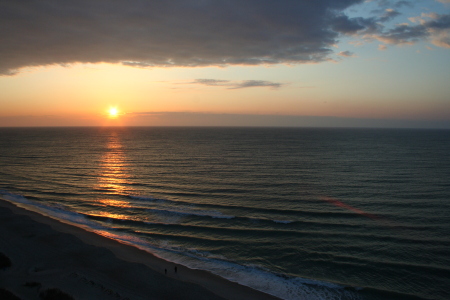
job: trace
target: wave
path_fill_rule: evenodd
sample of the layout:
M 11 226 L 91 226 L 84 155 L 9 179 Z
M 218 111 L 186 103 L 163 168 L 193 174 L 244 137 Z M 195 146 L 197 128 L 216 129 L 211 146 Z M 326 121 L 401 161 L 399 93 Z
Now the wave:
M 206 225 L 170 224 L 129 219 L 118 218 L 94 215 L 84 215 L 89 219 L 105 223 L 110 227 L 116 230 L 144 237 L 151 237 L 160 240 L 169 240 L 185 244 L 205 244 L 223 247 L 233 246 L 246 247 L 245 239 L 250 238 L 256 243 L 262 246 L 270 242 L 274 237 L 290 239 L 295 238 L 300 238 L 306 243 L 330 240 L 352 239 L 356 241 L 362 237 L 358 235 L 326 234 L 319 232 L 304 231 L 300 232 L 288 228 L 284 229 L 278 228 L 279 229 L 240 227 L 226 227 Z M 349 246 L 342 246 L 332 251 L 321 248 L 316 248 L 313 252 L 307 251 L 301 254 L 317 264 L 323 264 L 331 259 L 334 265 L 346 270 L 350 267 L 358 267 L 366 270 L 370 266 L 377 265 L 380 269 L 396 271 L 397 269 L 408 270 L 415 274 L 425 273 L 440 273 L 450 275 L 450 270 L 442 267 L 417 263 L 413 261 L 406 262 L 407 258 L 402 258 L 398 261 L 393 260 L 388 256 L 379 255 L 369 256 L 360 256 L 356 254 L 350 255 L 340 255 L 337 253 L 344 253 L 349 250 Z M 378 242 L 371 240 L 376 248 Z M 364 239 L 364 243 L 368 246 L 368 241 Z M 292 253 L 297 252 L 293 248 Z
M 103 227 L 98 224 L 94 222 L 89 221 L 84 215 L 76 212 L 71 211 L 65 206 L 58 204 L 53 204 L 35 201 L 39 198 L 31 197 L 36 200 L 30 200 L 30 197 L 25 197 L 21 195 L 8 192 L 9 191 L 0 190 L 0 195 L 4 199 L 9 201 L 23 208 L 34 211 L 49 217 L 53 218 L 81 227 L 85 229 L 96 230 L 103 229 Z
M 290 277 L 280 274 L 276 274 L 257 266 L 246 266 L 230 261 L 226 257 L 191 248 L 186 249 L 168 242 L 153 243 L 143 238 L 116 230 L 106 226 L 103 221 L 100 225 L 96 220 L 105 220 L 106 218 L 95 216 L 88 216 L 68 210 L 65 206 L 47 204 L 31 200 L 23 196 L 5 191 L 0 191 L 0 196 L 5 199 L 25 208 L 34 210 L 43 214 L 84 228 L 102 235 L 134 246 L 152 253 L 164 259 L 195 269 L 203 269 L 230 280 L 273 295 L 288 300 L 308 297 L 308 299 L 340 299 L 344 297 L 348 299 L 359 299 L 357 294 L 346 290 L 341 286 L 336 284 L 295 277 Z
M 164 214 L 174 214 L 184 216 L 192 216 L 207 217 L 223 219 L 230 219 L 235 218 L 235 216 L 225 215 L 218 211 L 211 211 L 197 210 L 188 208 L 168 209 L 162 210 L 164 209 L 150 209 L 150 208 L 146 210 L 153 213 Z
M 216 210 L 207 210 L 199 209 L 199 207 L 208 207 L 225 208 L 229 209 L 229 206 L 202 204 L 192 204 L 188 202 L 165 199 L 158 198 L 147 196 L 128 196 L 133 199 L 164 203 L 176 204 L 177 205 L 170 208 L 161 209 L 149 208 L 141 208 L 150 212 L 162 214 L 175 214 L 184 216 L 188 216 L 209 217 L 223 219 L 245 219 L 255 221 L 266 221 L 269 219 L 246 217 L 237 217 L 233 215 L 228 215 Z M 289 224 L 295 221 L 289 220 L 270 220 L 273 222 L 281 224 Z M 243 207 L 233 207 L 241 209 Z
M 289 224 L 307 226 L 319 226 L 323 229 L 328 227 L 332 229 L 340 228 L 344 229 L 346 228 L 353 229 L 355 225 L 350 222 L 342 223 L 340 219 L 342 218 L 358 220 L 361 216 L 353 212 L 334 212 L 304 211 L 288 210 L 272 208 L 267 208 L 227 205 L 203 203 L 196 203 L 194 204 L 190 202 L 149 196 L 127 195 L 131 199 L 140 201 L 164 204 L 169 204 L 170 210 L 165 205 L 163 209 L 156 208 L 153 212 L 162 214 L 177 214 L 180 216 L 209 216 L 215 218 L 219 218 L 240 220 L 265 223 L 265 222 L 271 222 L 285 225 Z M 414 223 L 410 224 L 404 224 L 381 218 L 377 224 L 386 227 L 402 230 L 411 230 L 421 232 L 427 232 L 434 227 L 430 225 L 422 225 Z M 178 221 L 167 217 L 167 221 L 160 221 L 169 224 L 175 223 Z M 230 212 L 235 212 L 232 214 L 225 214 L 219 211 L 224 210 Z M 243 216 L 248 214 L 257 215 L 261 215 L 261 217 Z M 434 229 L 440 229 L 436 225 Z M 138 209 L 148 209 L 139 207 Z M 334 221 L 338 218 L 339 222 Z
M 335 230 L 336 228 L 349 229 L 353 229 L 355 225 L 350 222 L 342 223 L 342 218 L 359 220 L 361 216 L 353 212 L 335 212 L 301 211 L 277 209 L 254 207 L 199 203 L 194 204 L 190 202 L 149 196 L 127 195 L 130 199 L 160 204 L 164 205 L 163 209 L 157 208 L 136 207 L 140 209 L 159 214 L 162 219 L 160 222 L 170 224 L 176 223 L 181 219 L 175 219 L 168 215 L 188 216 L 207 217 L 229 219 L 233 219 L 237 221 L 248 221 L 260 223 L 265 223 L 269 222 L 284 225 L 320 226 L 321 229 L 328 228 Z M 410 224 L 403 224 L 385 219 L 379 219 L 377 224 L 383 227 L 394 228 L 401 230 L 406 230 L 423 231 L 428 232 L 432 226 L 428 225 L 422 225 L 414 223 Z M 224 210 L 233 214 L 223 213 L 219 210 Z M 242 216 L 245 215 L 260 215 L 260 217 L 256 216 Z M 166 215 L 166 219 L 162 218 Z
M 249 220 L 259 222 L 269 221 L 280 224 L 290 224 L 296 222 L 305 223 L 305 221 L 297 221 L 288 217 L 294 217 L 298 220 L 304 218 L 328 216 L 328 218 L 337 217 L 355 217 L 357 214 L 342 212 L 327 212 L 327 213 L 316 211 L 300 211 L 266 208 L 242 206 L 226 205 L 203 203 L 196 203 L 194 204 L 190 202 L 148 196 L 128 195 L 128 197 L 135 200 L 146 201 L 157 203 L 167 203 L 175 206 L 172 207 L 207 208 L 217 209 L 214 211 L 219 213 L 215 217 L 224 218 L 232 218 L 244 220 Z M 245 215 L 248 214 L 259 214 L 265 217 L 250 217 L 238 216 L 241 215 Z M 235 211 L 236 213 L 232 215 L 224 214 L 217 210 Z M 281 218 L 273 219 L 270 217 L 274 215 L 281 215 Z M 180 214 L 186 213 L 183 211 L 179 211 Z M 196 215 L 196 212 L 192 212 L 191 215 Z M 202 215 L 201 211 L 198 215 Z M 214 217 L 214 213 L 210 216 Z M 187 214 L 191 214 L 188 211 Z
M 285 220 L 272 220 L 273 222 L 281 224 L 289 224 L 294 222 L 295 221 Z
M 147 251 L 169 261 L 184 265 L 191 268 L 205 270 L 234 282 L 242 284 L 286 300 L 302 299 L 321 300 L 351 299 L 358 300 L 362 299 L 360 288 L 351 287 L 339 284 L 277 273 L 257 265 L 249 265 L 233 261 L 224 256 L 193 248 L 185 248 L 176 244 L 176 240 L 168 242 L 167 235 L 161 235 L 162 239 L 150 239 L 148 234 L 126 229 L 122 230 L 110 226 L 116 223 L 136 222 L 142 225 L 141 221 L 127 220 L 96 216 L 91 216 L 71 211 L 68 207 L 60 205 L 43 203 L 43 201 L 31 200 L 26 197 L 6 191 L 0 191 L 0 196 L 14 203 L 30 208 L 48 216 L 72 223 L 101 235 L 117 240 Z M 150 210 L 154 213 L 192 215 L 203 217 L 226 216 L 219 212 L 207 211 L 201 214 L 192 206 L 191 211 L 161 210 Z M 282 220 L 263 220 L 276 223 L 283 226 L 292 223 Z M 277 234 L 282 234 L 282 232 L 274 232 L 270 230 L 260 230 L 263 236 L 270 232 Z M 256 234 L 259 230 L 241 229 Z M 213 232 L 224 228 L 212 228 Z M 172 226 L 180 226 L 184 229 L 185 225 L 168 225 Z M 198 230 L 206 230 L 203 226 Z M 294 233 L 286 231 L 286 235 Z M 229 231 L 235 229 L 225 229 Z
M 152 214 L 155 218 L 146 224 L 159 224 L 170 225 L 179 224 L 185 217 L 194 217 L 227 220 L 233 219 L 237 224 L 240 220 L 245 227 L 248 221 L 268 225 L 283 226 L 286 230 L 279 230 L 282 228 L 277 228 L 276 234 L 289 236 L 294 234 L 303 238 L 310 237 L 328 239 L 349 239 L 364 241 L 380 242 L 388 240 L 394 243 L 410 244 L 425 243 L 429 245 L 450 247 L 450 241 L 446 238 L 429 237 L 416 235 L 412 236 L 389 236 L 373 233 L 369 234 L 354 231 L 348 232 L 345 228 L 354 228 L 350 224 L 339 224 L 310 221 L 284 220 L 266 218 L 250 217 L 243 217 L 225 214 L 216 210 L 206 210 L 202 209 L 202 205 L 187 205 L 187 202 L 149 197 L 129 196 L 134 198 L 176 204 L 185 203 L 185 205 L 177 205 L 161 208 L 134 207 L 133 210 L 143 210 Z M 68 208 L 56 204 L 50 205 L 45 205 L 39 202 L 39 198 L 33 197 L 26 198 L 22 196 L 4 191 L 0 191 L 0 195 L 7 195 L 15 197 L 17 202 L 30 205 L 26 200 L 31 198 L 37 200 L 36 204 L 32 204 L 43 210 L 47 211 L 48 215 L 67 213 Z M 83 225 L 83 221 L 76 219 L 82 215 L 75 213 L 71 213 L 74 215 L 63 215 L 59 217 L 70 222 Z M 247 230 L 255 234 L 259 233 L 270 235 L 275 231 L 252 228 Z M 215 227 L 214 231 L 223 231 L 223 227 Z M 294 230 L 297 226 L 302 226 L 301 231 Z M 404 227 L 399 229 L 413 229 L 415 225 L 412 227 Z M 323 230 L 326 228 L 333 229 L 329 232 Z M 241 230 L 237 228 L 231 228 L 232 231 Z M 336 231 L 337 228 L 342 228 L 344 231 Z M 206 225 L 201 228 L 207 228 Z M 115 221 L 110 218 L 110 221 Z
M 205 203 L 195 203 L 196 206 L 215 208 L 220 209 L 233 210 L 237 210 L 241 211 L 245 213 L 250 212 L 254 213 L 269 214 L 271 215 L 276 214 L 280 215 L 303 216 L 322 217 L 324 216 L 331 217 L 335 216 L 340 217 L 354 217 L 358 214 L 353 213 L 343 212 L 327 212 L 317 211 L 291 210 L 276 208 L 251 207 L 242 205 L 238 206 L 234 205 L 225 205 Z M 176 200 L 160 198 L 150 196 L 128 195 L 129 198 L 139 200 L 157 202 L 163 202 L 177 204 L 193 205 L 193 203 L 185 201 Z
M 275 296 L 281 299 L 290 300 L 304 299 L 317 300 L 333 300 L 344 299 L 363 300 L 358 291 L 362 288 L 345 286 L 340 284 L 317 280 L 297 277 L 273 272 L 257 265 L 247 265 L 238 263 L 228 259 L 224 256 L 192 248 L 185 248 L 168 241 L 164 239 L 159 242 L 151 242 L 138 239 L 140 243 L 136 244 L 136 237 L 125 235 L 117 235 L 115 238 L 123 242 L 132 244 L 142 249 L 152 253 L 163 259 L 194 269 L 205 270 L 229 280 Z
M 256 265 L 244 265 L 231 261 L 224 257 L 215 255 L 208 252 L 168 245 L 166 243 L 164 250 L 155 249 L 160 257 L 191 268 L 205 270 L 229 280 L 275 296 L 281 299 L 292 300 L 302 299 L 319 300 L 333 300 L 344 299 L 363 300 L 356 288 L 350 289 L 346 286 L 334 283 L 279 274 L 275 273 Z

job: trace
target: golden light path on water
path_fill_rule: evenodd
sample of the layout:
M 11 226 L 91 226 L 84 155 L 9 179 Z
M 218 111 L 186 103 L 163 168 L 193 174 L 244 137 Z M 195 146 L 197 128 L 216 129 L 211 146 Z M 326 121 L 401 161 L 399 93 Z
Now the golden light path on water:
M 101 169 L 97 177 L 98 183 L 96 189 L 102 192 L 103 195 L 127 195 L 134 190 L 130 186 L 129 176 L 126 159 L 118 133 L 112 130 L 106 146 L 105 152 L 102 157 L 100 163 Z M 119 214 L 110 213 L 107 208 L 112 207 L 126 208 L 131 206 L 128 201 L 106 198 L 98 199 L 98 204 L 105 207 L 107 210 L 94 213 L 98 216 L 119 219 L 129 219 L 130 216 Z

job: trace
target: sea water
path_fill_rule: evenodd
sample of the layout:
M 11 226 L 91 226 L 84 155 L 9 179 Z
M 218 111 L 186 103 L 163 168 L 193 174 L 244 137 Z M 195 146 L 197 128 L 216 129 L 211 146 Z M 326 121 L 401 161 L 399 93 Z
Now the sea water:
M 0 128 L 0 197 L 143 249 L 165 259 L 194 268 L 207 270 L 220 276 L 285 299 L 450 299 L 450 130 L 274 128 Z

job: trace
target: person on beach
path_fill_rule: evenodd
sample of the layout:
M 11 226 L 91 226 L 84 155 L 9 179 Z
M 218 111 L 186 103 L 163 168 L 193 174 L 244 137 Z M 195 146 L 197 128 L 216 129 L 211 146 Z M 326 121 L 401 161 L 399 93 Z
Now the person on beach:
M 175 273 L 177 273 L 177 266 L 175 266 L 174 269 Z
M 167 275 L 167 269 L 165 269 L 165 275 Z

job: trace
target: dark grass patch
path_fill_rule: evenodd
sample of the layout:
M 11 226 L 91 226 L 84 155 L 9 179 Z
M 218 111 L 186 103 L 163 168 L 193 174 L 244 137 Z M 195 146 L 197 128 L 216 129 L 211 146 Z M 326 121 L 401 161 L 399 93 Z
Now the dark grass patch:
M 7 267 L 11 267 L 12 264 L 10 259 L 4 254 L 0 252 L 0 269 L 7 268 Z
M 48 289 L 40 293 L 39 296 L 42 300 L 74 300 L 74 298 L 60 290 L 55 288 L 51 288 L 53 289 Z
M 20 298 L 15 295 L 11 292 L 2 288 L 0 288 L 0 299 L 5 300 L 21 300 Z

